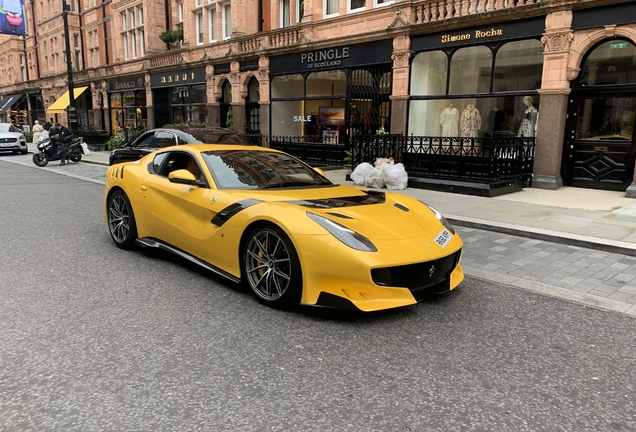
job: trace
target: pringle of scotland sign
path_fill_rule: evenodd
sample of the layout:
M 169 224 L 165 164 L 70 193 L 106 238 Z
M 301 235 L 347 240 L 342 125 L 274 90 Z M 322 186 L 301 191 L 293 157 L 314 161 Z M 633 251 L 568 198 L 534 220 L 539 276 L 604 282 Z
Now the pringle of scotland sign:
M 341 47 L 335 48 L 311 52 L 303 53 L 300 54 L 300 58 L 301 64 L 305 65 L 307 69 L 320 69 L 328 67 L 338 66 L 342 65 L 343 59 L 349 58 L 349 47 Z
M 388 63 L 392 62 L 391 58 L 392 48 L 392 39 L 376 41 L 360 44 L 330 47 L 291 54 L 270 57 L 270 75 L 276 75 L 317 71 L 376 64 Z

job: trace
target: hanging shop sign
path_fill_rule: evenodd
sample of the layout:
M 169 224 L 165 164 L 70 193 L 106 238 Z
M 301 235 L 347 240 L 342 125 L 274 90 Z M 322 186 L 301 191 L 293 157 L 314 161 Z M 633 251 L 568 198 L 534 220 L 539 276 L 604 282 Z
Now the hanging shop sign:
M 368 43 L 324 48 L 304 52 L 270 57 L 270 75 L 309 72 L 385 63 L 391 62 L 392 46 L 392 40 L 388 39 Z
M 541 36 L 544 31 L 545 25 L 545 17 L 510 22 L 505 22 L 493 26 L 459 30 L 455 32 L 450 32 L 430 34 L 411 37 L 411 48 L 416 51 L 421 51 L 450 46 L 480 44 L 497 41 L 511 40 Z
M 137 76 L 133 77 L 128 77 L 117 80 L 112 80 L 107 83 L 107 92 L 116 92 L 132 90 L 141 90 L 145 89 L 145 81 L 144 76 Z
M 206 78 L 205 67 L 197 68 L 184 70 L 167 72 L 151 75 L 151 84 L 152 88 L 168 87 L 206 83 Z

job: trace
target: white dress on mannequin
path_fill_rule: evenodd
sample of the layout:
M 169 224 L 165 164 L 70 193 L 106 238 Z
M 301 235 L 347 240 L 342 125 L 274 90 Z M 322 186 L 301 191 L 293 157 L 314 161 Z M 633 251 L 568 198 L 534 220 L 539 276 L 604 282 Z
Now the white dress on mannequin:
M 524 117 L 521 123 L 517 136 L 520 137 L 532 137 L 536 136 L 536 128 L 538 115 L 538 111 L 535 107 L 531 106 L 525 110 Z
M 440 113 L 440 124 L 442 128 L 441 137 L 454 137 L 458 136 L 458 119 L 459 115 L 458 110 L 451 105 L 450 105 Z

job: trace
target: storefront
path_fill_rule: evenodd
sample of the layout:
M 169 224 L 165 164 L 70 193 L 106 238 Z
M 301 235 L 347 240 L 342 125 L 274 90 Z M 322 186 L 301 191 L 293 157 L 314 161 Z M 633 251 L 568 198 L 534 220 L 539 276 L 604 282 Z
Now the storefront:
M 145 130 L 148 126 L 148 120 L 145 81 L 143 76 L 135 76 L 133 77 L 128 77 L 117 80 L 109 81 L 107 89 L 111 134 L 116 134 L 124 128 Z
M 325 143 L 340 144 L 347 143 L 353 134 L 376 134 L 390 131 L 390 123 L 392 80 L 392 39 L 368 43 L 328 48 L 306 52 L 270 57 L 271 136 L 313 136 Z
M 541 36 L 544 30 L 545 17 L 540 17 L 527 20 L 511 22 L 438 34 L 433 34 L 411 37 L 411 49 L 416 51 L 411 63 L 410 96 L 408 123 L 408 135 L 435 137 L 535 137 L 540 101 L 538 90 L 541 86 L 543 67 L 543 47 Z
M 3 122 L 17 124 L 21 129 L 24 125 L 28 126 L 28 105 L 26 95 L 21 93 L 20 93 L 6 95 L 0 102 L 0 116 Z
M 562 176 L 565 185 L 606 190 L 624 191 L 633 183 L 636 154 L 636 136 L 634 132 L 636 125 L 636 41 L 615 33 L 614 37 L 606 37 L 594 44 L 584 55 L 577 78 L 571 82 L 572 91 L 568 102 L 568 121 L 564 139 Z M 636 3 L 619 5 L 574 12 L 572 30 L 583 32 L 619 23 L 636 22 Z
M 206 80 L 205 67 L 155 74 L 151 75 L 151 85 L 153 93 L 153 99 L 155 127 L 161 127 L 167 124 L 207 124 L 208 110 L 207 111 Z

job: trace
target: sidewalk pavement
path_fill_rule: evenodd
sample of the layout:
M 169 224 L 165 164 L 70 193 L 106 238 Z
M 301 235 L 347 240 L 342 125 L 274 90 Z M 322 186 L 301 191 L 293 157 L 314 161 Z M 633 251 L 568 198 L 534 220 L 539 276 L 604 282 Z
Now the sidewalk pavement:
M 623 192 L 604 191 L 567 187 L 563 187 L 555 191 L 530 188 L 526 188 L 521 191 L 493 198 L 480 197 L 410 188 L 404 190 L 394 191 L 420 199 L 435 208 L 455 225 L 473 228 L 606 251 L 627 255 L 636 256 L 636 200 L 625 197 Z M 108 165 L 109 151 L 91 151 L 90 155 L 84 156 L 83 162 L 104 165 Z M 326 175 L 333 183 L 354 184 L 346 179 L 347 170 L 325 171 Z

